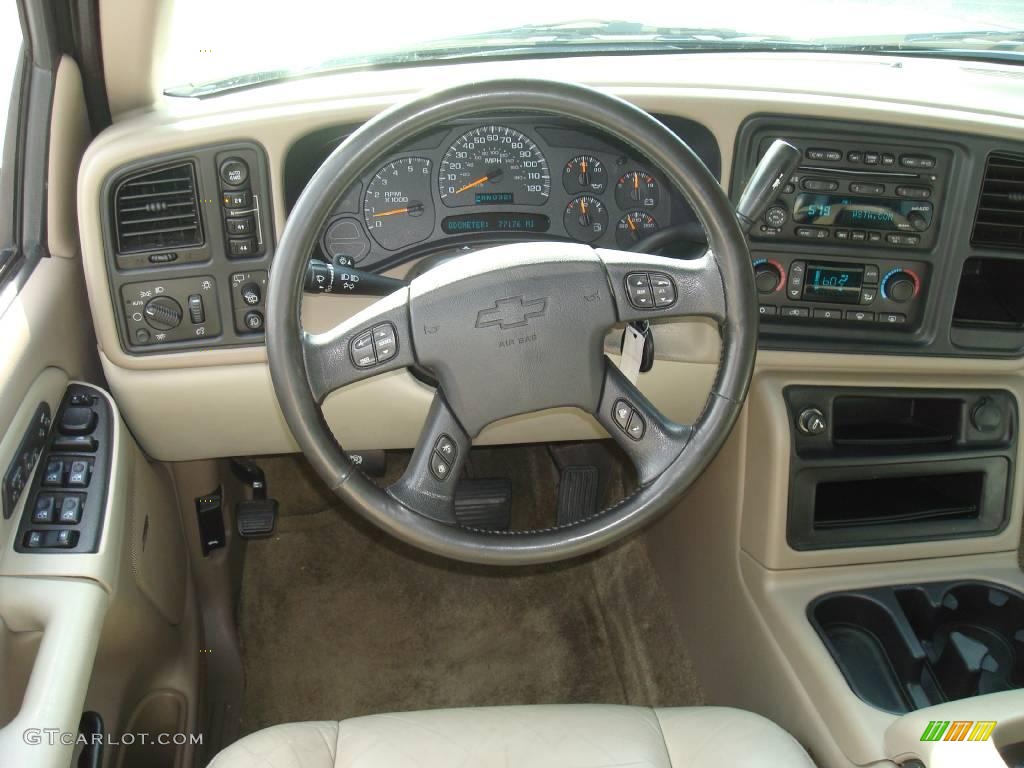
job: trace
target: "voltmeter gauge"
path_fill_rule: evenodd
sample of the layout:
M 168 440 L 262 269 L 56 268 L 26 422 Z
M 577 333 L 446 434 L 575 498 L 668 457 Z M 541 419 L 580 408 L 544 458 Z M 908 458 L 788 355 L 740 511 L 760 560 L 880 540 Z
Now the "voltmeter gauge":
M 609 221 L 607 210 L 601 201 L 595 197 L 588 195 L 584 195 L 571 200 L 565 211 L 563 221 L 568 234 L 572 238 L 585 243 L 593 242 L 602 236 L 606 232 Z
M 644 211 L 637 210 L 624 215 L 616 224 L 616 241 L 620 248 L 628 249 L 648 236 L 658 231 L 659 226 L 654 217 Z
M 631 171 L 619 178 L 615 190 L 616 201 L 620 208 L 626 209 L 641 208 L 653 208 L 657 205 L 659 197 L 658 183 L 649 173 L 642 171 Z
M 584 193 L 595 194 L 600 194 L 604 192 L 607 186 L 607 172 L 600 160 L 590 155 L 580 155 L 573 158 L 565 165 L 563 173 L 563 184 L 566 191 L 571 195 Z

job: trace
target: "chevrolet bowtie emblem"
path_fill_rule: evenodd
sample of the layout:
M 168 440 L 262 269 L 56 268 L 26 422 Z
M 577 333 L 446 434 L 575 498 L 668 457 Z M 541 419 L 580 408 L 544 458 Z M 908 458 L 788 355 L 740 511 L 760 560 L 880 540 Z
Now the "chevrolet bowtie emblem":
M 475 328 L 482 328 L 497 325 L 503 330 L 527 325 L 530 318 L 545 316 L 548 298 L 541 298 L 524 301 L 523 295 L 497 300 L 493 308 L 484 309 L 478 312 Z

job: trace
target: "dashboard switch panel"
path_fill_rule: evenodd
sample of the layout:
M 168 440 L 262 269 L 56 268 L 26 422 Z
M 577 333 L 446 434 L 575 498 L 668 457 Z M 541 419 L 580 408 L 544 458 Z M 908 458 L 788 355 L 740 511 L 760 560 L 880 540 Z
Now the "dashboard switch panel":
M 262 334 L 264 330 L 266 310 L 265 299 L 268 287 L 269 274 L 265 269 L 248 272 L 237 272 L 230 275 L 231 289 L 231 300 L 236 333 L 249 335 Z
M 134 346 L 156 346 L 177 342 L 213 339 L 219 337 L 222 331 L 217 301 L 217 281 L 211 274 L 196 277 L 159 280 L 127 284 L 122 287 L 122 307 L 130 343 Z

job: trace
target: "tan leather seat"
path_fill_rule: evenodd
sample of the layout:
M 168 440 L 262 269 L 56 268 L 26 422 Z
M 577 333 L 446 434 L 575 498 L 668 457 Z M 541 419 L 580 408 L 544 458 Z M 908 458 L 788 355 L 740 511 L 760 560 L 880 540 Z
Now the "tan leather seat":
M 813 763 L 798 743 L 774 723 L 758 715 L 730 708 L 706 707 L 656 709 L 598 705 L 559 705 L 458 709 L 374 715 L 337 722 L 312 722 L 277 725 L 247 736 L 221 752 L 211 763 L 209 768 L 607 768 L 615 766 L 662 768 L 790 768 L 813 768 Z

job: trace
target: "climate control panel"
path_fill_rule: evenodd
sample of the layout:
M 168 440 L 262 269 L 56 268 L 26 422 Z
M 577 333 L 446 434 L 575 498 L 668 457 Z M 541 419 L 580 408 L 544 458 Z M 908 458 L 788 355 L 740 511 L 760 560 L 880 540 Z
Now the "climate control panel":
M 754 253 L 753 264 L 762 320 L 803 322 L 875 324 L 904 329 L 915 328 L 920 319 L 923 294 L 930 268 L 926 262 L 880 261 L 867 262 L 835 257 Z

